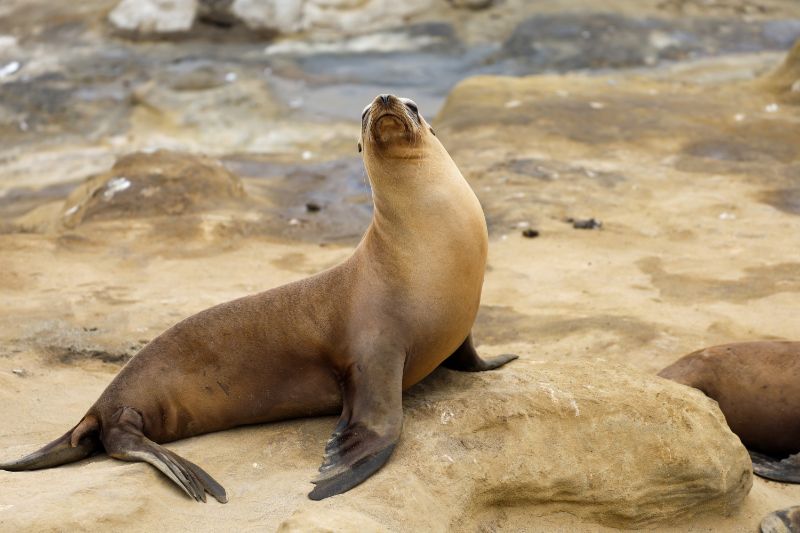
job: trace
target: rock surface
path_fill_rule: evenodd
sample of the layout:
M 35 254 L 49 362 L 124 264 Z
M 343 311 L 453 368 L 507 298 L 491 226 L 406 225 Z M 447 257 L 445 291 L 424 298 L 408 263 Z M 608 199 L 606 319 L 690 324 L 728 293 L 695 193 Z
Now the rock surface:
M 197 0 L 122 0 L 109 15 L 110 21 L 117 29 L 145 34 L 154 33 L 172 33 L 188 31 L 193 26 L 197 8 Z
M 275 33 L 289 35 L 307 31 L 331 35 L 361 34 L 380 29 L 401 26 L 409 16 L 417 15 L 435 6 L 436 0 L 411 0 L 400 2 L 385 0 L 235 0 L 228 1 L 198 0 L 122 0 L 109 16 L 110 21 L 117 29 L 148 34 L 186 32 L 190 30 L 197 15 L 205 20 L 224 25 L 242 23 L 252 30 L 264 30 Z M 464 3 L 471 8 L 487 7 L 490 3 L 484 0 L 477 2 L 473 1 Z
M 160 215 L 176 216 L 223 205 L 245 197 L 242 181 L 218 162 L 203 156 L 159 150 L 151 153 L 139 152 L 121 157 L 108 172 L 91 178 L 72 192 L 65 202 L 61 216 L 61 222 L 72 229 L 82 223 L 97 220 L 127 219 Z
M 0 3 L 0 393 L 0 457 L 15 457 L 58 435 L 78 419 L 130 355 L 173 323 L 206 307 L 320 272 L 349 256 L 370 217 L 370 195 L 356 147 L 361 107 L 379 92 L 396 92 L 414 98 L 479 195 L 490 223 L 490 262 L 474 336 L 486 355 L 514 351 L 523 358 L 501 373 L 477 377 L 440 371 L 408 396 L 409 430 L 392 463 L 411 470 L 387 470 L 347 497 L 314 504 L 305 498 L 334 419 L 313 419 L 235 430 L 169 445 L 207 468 L 233 489 L 231 504 L 198 506 L 182 497 L 151 468 L 98 458 L 76 466 L 0 477 L 0 530 L 41 529 L 257 529 L 359 526 L 369 530 L 519 530 L 549 532 L 610 531 L 598 501 L 579 516 L 542 503 L 479 507 L 475 514 L 456 514 L 469 506 L 462 489 L 483 481 L 452 482 L 426 453 L 425 442 L 451 442 L 440 412 L 424 410 L 427 399 L 456 413 L 462 393 L 481 395 L 513 387 L 506 379 L 541 377 L 544 366 L 573 362 L 614 370 L 620 363 L 651 374 L 698 347 L 740 340 L 796 337 L 800 270 L 800 206 L 797 105 L 792 101 L 796 59 L 784 60 L 800 19 L 800 3 L 777 0 L 669 1 L 614 0 L 599 19 L 593 1 L 507 0 L 486 10 L 453 9 L 445 0 L 391 29 L 341 38 L 312 29 L 271 44 L 236 19 L 215 18 L 205 7 L 228 11 L 233 0 L 206 0 L 189 35 L 172 41 L 119 39 L 106 20 L 118 0 L 6 0 Z M 177 215 L 138 216 L 137 209 L 47 231 L 35 221 L 61 220 L 66 198 L 89 177 L 104 174 L 126 153 L 157 148 L 212 155 L 242 180 L 247 197 Z M 800 488 L 754 479 L 752 491 L 729 515 L 723 506 L 648 526 L 661 533 L 754 531 L 765 514 L 800 502 Z M 474 74 L 515 74 L 525 78 L 480 77 L 458 86 L 434 120 L 454 84 Z M 603 222 L 599 230 L 575 230 L 569 218 Z M 559 451 L 548 448 L 520 460 L 543 461 Z M 554 480 L 539 477 L 535 488 L 551 491 Z M 425 428 L 439 428 L 431 439 L 413 440 Z M 539 48 L 529 48 L 531 28 L 540 31 Z M 516 32 L 525 54 L 506 46 Z M 704 494 L 726 491 L 722 478 Z M 590 68 L 590 75 L 556 73 Z
M 603 363 L 550 364 L 528 361 L 506 372 L 478 375 L 457 375 L 443 371 L 414 391 L 406 401 L 405 431 L 395 468 L 387 468 L 378 482 L 343 500 L 364 513 L 370 504 L 402 490 L 403 485 L 422 487 L 435 503 L 435 519 L 424 518 L 415 524 L 383 523 L 391 530 L 435 529 L 445 515 L 454 529 L 460 520 L 482 526 L 487 511 L 520 509 L 522 513 L 563 512 L 613 527 L 634 528 L 683 519 L 708 511 L 729 514 L 736 511 L 752 485 L 751 466 L 746 450 L 727 427 L 715 403 L 704 396 L 628 369 Z M 518 530 L 523 524 L 516 517 L 493 526 L 506 530 Z M 458 494 L 437 494 L 442 480 L 459 487 Z M 290 518 L 299 532 L 315 522 Z M 412 521 L 413 509 L 401 509 L 401 515 Z
M 76 512 L 59 512 L 60 527 L 75 527 L 82 521 L 103 516 L 84 509 L 81 502 L 108 483 L 129 509 L 168 505 L 176 510 L 161 526 L 171 527 L 193 514 L 192 522 L 211 527 L 221 526 L 229 512 L 286 495 L 297 510 L 280 525 L 279 531 L 306 531 L 320 527 L 338 530 L 343 520 L 351 530 L 434 531 L 468 525 L 516 530 L 531 516 L 560 512 L 609 526 L 633 528 L 690 518 L 707 511 L 728 515 L 736 511 L 750 489 L 752 478 L 749 455 L 727 427 L 715 403 L 692 389 L 608 363 L 550 363 L 526 359 L 497 373 L 464 374 L 441 370 L 406 395 L 404 434 L 392 460 L 380 473 L 351 492 L 320 504 L 303 499 L 320 452 L 314 445 L 325 440 L 328 424 L 303 421 L 260 428 L 268 454 L 254 450 L 235 453 L 239 471 L 248 465 L 260 465 L 234 476 L 221 467 L 222 454 L 212 442 L 225 443 L 226 433 L 196 439 L 187 456 L 217 474 L 227 488 L 231 503 L 227 506 L 193 506 L 143 465 L 125 467 L 112 460 L 97 460 L 72 467 L 68 474 L 75 479 L 74 489 L 55 488 L 33 502 L 16 496 L 2 500 L 15 509 L 3 525 L 22 529 L 47 526 L 51 502 L 68 498 Z M 30 474 L 0 473 L 0 478 L 10 494 L 16 494 Z M 65 471 L 52 470 L 34 474 L 39 480 L 64 478 Z M 393 510 L 374 515 L 389 500 L 394 502 Z M 75 493 L 82 482 L 89 486 Z

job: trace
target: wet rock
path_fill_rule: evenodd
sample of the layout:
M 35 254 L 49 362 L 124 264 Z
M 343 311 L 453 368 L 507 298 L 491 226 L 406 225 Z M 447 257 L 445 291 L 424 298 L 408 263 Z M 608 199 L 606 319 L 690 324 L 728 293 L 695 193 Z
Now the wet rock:
M 120 30 L 144 34 L 163 33 L 174 33 L 187 31 L 193 26 L 197 8 L 197 0 L 122 0 L 109 15 L 109 20 L 113 26 Z
M 655 64 L 662 60 L 678 60 L 726 52 L 746 52 L 764 49 L 781 49 L 789 42 L 800 37 L 800 20 L 783 21 L 779 31 L 769 31 L 768 23 L 748 22 L 732 19 L 690 18 L 675 20 L 640 17 L 634 18 L 615 13 L 570 14 L 558 13 L 533 16 L 519 25 L 503 46 L 501 56 L 515 58 L 524 70 L 549 68 L 568 70 L 594 68 L 616 68 Z
M 235 173 L 247 181 L 250 198 L 256 201 L 263 199 L 267 205 L 260 210 L 266 217 L 259 222 L 261 230 L 273 235 L 279 235 L 295 240 L 348 243 L 356 244 L 369 224 L 372 214 L 372 201 L 361 157 L 349 157 L 330 161 L 289 164 L 240 155 L 224 159 L 224 164 Z
M 214 207 L 243 198 L 245 194 L 240 179 L 217 162 L 206 157 L 162 150 L 151 153 L 139 152 L 121 157 L 109 171 L 89 179 L 69 195 L 62 210 L 62 223 L 67 227 L 74 227 L 89 221 L 144 217 L 160 215 L 180 215 Z
M 540 233 L 539 231 L 534 229 L 529 228 L 522 231 L 522 235 L 527 238 L 535 238 L 539 237 Z

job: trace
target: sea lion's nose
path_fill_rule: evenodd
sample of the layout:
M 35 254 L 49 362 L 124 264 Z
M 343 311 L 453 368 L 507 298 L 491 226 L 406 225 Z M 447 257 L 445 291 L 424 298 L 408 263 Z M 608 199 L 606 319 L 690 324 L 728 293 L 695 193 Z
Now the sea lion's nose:
M 379 96 L 379 97 L 381 101 L 384 106 L 388 106 L 391 96 L 390 94 L 383 94 Z

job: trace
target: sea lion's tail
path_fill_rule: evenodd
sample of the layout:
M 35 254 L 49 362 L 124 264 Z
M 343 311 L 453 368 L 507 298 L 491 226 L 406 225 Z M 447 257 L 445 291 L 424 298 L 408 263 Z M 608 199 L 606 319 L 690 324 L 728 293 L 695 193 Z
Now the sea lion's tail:
M 54 467 L 81 460 L 102 449 L 102 445 L 99 436 L 100 424 L 98 418 L 91 414 L 87 414 L 80 423 L 61 437 L 32 453 L 18 460 L 7 463 L 0 463 L 0 470 L 13 471 L 21 471 L 42 469 Z

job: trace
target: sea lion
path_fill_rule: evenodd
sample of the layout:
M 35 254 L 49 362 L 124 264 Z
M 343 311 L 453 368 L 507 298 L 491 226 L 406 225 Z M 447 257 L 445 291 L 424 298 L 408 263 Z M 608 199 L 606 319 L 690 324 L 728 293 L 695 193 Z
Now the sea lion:
M 731 429 L 749 450 L 755 474 L 768 479 L 790 483 L 800 483 L 800 394 L 800 342 L 780 341 L 762 341 L 727 344 L 708 348 L 688 354 L 660 372 L 659 376 L 699 389 L 717 402 Z
M 791 507 L 775 511 L 767 515 L 761 522 L 759 527 L 760 533 L 796 533 L 800 532 L 800 506 L 793 506 Z
M 51 467 L 79 460 L 103 449 L 114 458 L 151 463 L 195 500 L 204 501 L 206 491 L 222 503 L 228 500 L 224 489 L 207 472 L 158 444 L 237 426 L 341 412 L 309 498 L 317 500 L 347 491 L 375 472 L 387 461 L 399 439 L 402 421 L 402 393 L 440 365 L 463 371 L 492 370 L 516 358 L 513 354 L 482 360 L 473 347 L 471 330 L 479 305 L 488 248 L 487 227 L 478 199 L 412 100 L 380 94 L 363 110 L 360 149 L 372 188 L 374 211 L 371 223 L 352 256 L 337 266 L 302 280 L 216 306 L 181 321 L 148 344 L 128 362 L 76 426 L 60 438 L 19 461 L 0 465 L 0 469 L 16 471 Z

